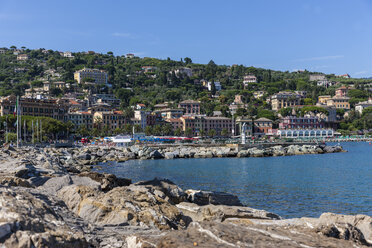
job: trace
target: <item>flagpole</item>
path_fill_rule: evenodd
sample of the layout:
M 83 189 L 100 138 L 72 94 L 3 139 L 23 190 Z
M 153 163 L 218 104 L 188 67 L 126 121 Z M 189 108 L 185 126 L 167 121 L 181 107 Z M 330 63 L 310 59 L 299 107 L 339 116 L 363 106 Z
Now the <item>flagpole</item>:
M 27 141 L 26 138 L 27 138 L 26 135 L 26 122 L 24 119 L 24 141 L 25 145 Z

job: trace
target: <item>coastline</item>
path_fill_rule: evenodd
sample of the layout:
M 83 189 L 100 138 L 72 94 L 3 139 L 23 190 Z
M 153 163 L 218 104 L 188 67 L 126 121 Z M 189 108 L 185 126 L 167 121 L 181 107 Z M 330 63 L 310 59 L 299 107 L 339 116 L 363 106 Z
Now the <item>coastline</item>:
M 129 179 L 118 178 L 114 175 L 90 171 L 90 165 L 84 165 L 84 158 L 77 150 L 42 148 L 18 148 L 7 147 L 0 150 L 1 165 L 0 184 L 0 215 L 2 219 L 0 225 L 0 242 L 7 246 L 18 246 L 22 244 L 38 247 L 193 247 L 234 247 L 249 246 L 274 247 L 298 247 L 311 246 L 344 247 L 370 245 L 372 238 L 371 217 L 364 215 L 351 216 L 326 213 L 317 218 L 309 218 L 283 219 L 274 213 L 243 206 L 237 197 L 226 193 L 195 190 L 183 190 L 169 180 L 156 179 L 134 183 Z M 68 151 L 73 152 L 71 157 Z

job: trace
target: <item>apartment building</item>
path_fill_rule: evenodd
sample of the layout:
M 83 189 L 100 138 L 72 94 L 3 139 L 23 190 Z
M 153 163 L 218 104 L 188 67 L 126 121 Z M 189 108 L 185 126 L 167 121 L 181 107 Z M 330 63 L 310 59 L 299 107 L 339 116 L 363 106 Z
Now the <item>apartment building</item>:
M 271 100 L 272 110 L 277 111 L 283 108 L 290 107 L 294 107 L 300 105 L 301 105 L 301 96 L 295 93 L 291 92 L 287 92 L 283 91 L 271 96 Z
M 279 124 L 279 129 L 315 129 L 324 128 L 324 124 L 323 123 L 318 117 L 312 116 L 299 117 L 295 116 L 287 116 L 282 119 Z
M 117 128 L 123 128 L 124 126 L 125 125 L 129 123 L 129 120 L 124 116 L 122 111 L 103 111 L 101 112 L 95 112 L 93 115 L 93 124 L 96 126 L 104 127 L 108 127 L 109 129 L 113 130 Z
M 181 75 L 185 75 L 189 77 L 192 77 L 193 73 L 192 75 L 192 69 L 190 68 L 182 67 L 184 68 L 180 68 L 173 71 L 178 78 Z
M 272 120 L 271 120 L 267 118 L 261 118 L 254 120 L 254 133 L 256 136 L 260 136 L 265 135 L 272 129 Z
M 183 109 L 185 114 L 189 115 L 189 114 L 193 115 L 193 114 L 197 115 L 200 114 L 200 102 L 198 101 L 190 100 L 186 100 L 184 101 L 183 101 L 178 104 L 178 108 Z
M 91 112 L 87 112 L 79 111 L 77 112 L 69 112 L 68 115 L 68 120 L 72 122 L 74 124 L 74 128 L 75 130 L 83 126 L 84 127 L 89 130 L 93 128 L 93 115 Z
M 257 77 L 251 74 L 247 75 L 245 75 L 243 79 L 243 83 L 245 87 L 246 86 L 250 83 L 257 83 Z
M 68 120 L 68 110 L 69 106 L 67 101 L 63 99 L 41 99 L 29 98 L 21 97 L 19 102 L 20 106 L 21 114 L 23 115 L 38 116 L 49 117 L 65 122 Z M 16 102 L 16 96 L 7 96 L 9 97 L 4 97 L 0 99 L 0 110 L 1 116 L 12 114 L 14 113 Z
M 18 55 L 17 56 L 17 60 L 20 61 L 24 61 L 29 59 L 27 58 L 29 58 L 27 54 L 20 54 Z
M 94 83 L 99 84 L 107 84 L 108 76 L 106 72 L 102 70 L 94 69 L 84 68 L 74 73 L 74 78 L 79 84 L 85 81 L 84 80 L 84 79 L 89 78 L 94 80 Z

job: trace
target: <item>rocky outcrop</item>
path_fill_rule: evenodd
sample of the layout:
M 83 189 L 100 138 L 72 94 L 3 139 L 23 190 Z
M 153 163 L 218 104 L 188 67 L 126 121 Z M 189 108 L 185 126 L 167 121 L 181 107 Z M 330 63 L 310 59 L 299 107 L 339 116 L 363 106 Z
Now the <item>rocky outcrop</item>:
M 106 173 L 101 173 L 89 171 L 90 172 L 83 172 L 78 175 L 81 177 L 87 177 L 101 184 L 101 189 L 105 192 L 106 192 L 116 187 L 127 186 L 128 186 L 132 183 L 130 179 L 122 178 L 117 178 L 115 175 Z
M 182 219 L 181 212 L 173 205 L 164 199 L 164 194 L 155 191 L 143 186 L 132 185 L 127 187 L 117 187 L 106 193 L 86 186 L 71 186 L 65 187 L 58 192 L 58 196 L 62 199 L 73 212 L 88 222 L 100 225 L 120 225 L 143 226 L 157 228 L 161 230 L 183 228 L 185 224 Z
M 42 194 L 34 189 L 19 188 L 15 191 L 10 188 L 0 186 L 0 242 L 6 247 L 88 247 L 89 245 L 85 237 L 81 226 L 71 223 L 66 223 L 64 219 L 55 209 L 62 211 L 68 211 L 64 204 L 57 200 Z
M 194 190 L 190 189 L 185 191 L 186 192 L 188 201 L 200 205 L 206 205 L 210 204 L 219 205 L 240 206 L 242 206 L 242 204 L 238 198 L 237 196 L 229 194 L 222 192 L 216 192 L 208 191 Z

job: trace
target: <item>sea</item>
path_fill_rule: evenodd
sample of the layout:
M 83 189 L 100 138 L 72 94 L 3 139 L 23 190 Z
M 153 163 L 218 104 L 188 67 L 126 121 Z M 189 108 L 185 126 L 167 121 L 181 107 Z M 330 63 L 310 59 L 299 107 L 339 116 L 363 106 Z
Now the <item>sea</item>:
M 277 214 L 285 218 L 305 217 L 318 217 L 325 212 L 330 212 L 342 214 L 364 214 L 372 216 L 372 146 L 369 142 L 340 143 L 347 152 L 341 153 L 255 158 L 224 158 L 157 160 L 133 160 L 120 163 L 112 163 L 100 164 L 98 171 L 110 173 L 120 177 L 130 178 L 134 182 L 156 178 L 168 178 L 185 190 L 190 189 L 226 192 L 237 195 L 243 204 L 253 208 L 266 210 Z

